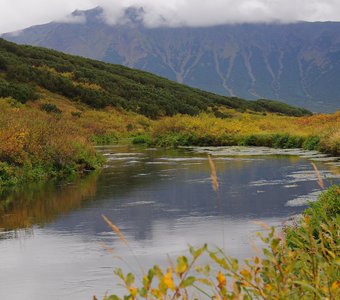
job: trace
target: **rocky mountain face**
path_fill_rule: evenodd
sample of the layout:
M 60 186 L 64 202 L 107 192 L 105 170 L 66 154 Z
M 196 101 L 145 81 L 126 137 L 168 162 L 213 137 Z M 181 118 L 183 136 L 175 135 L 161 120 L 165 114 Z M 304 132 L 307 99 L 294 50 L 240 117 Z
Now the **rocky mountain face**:
M 138 21 L 134 13 L 127 12 L 127 21 L 122 25 L 108 26 L 101 17 L 101 9 L 98 8 L 84 12 L 77 12 L 73 14 L 85 14 L 86 23 L 52 23 L 31 27 L 20 32 L 2 35 L 5 39 L 20 43 L 46 47 L 69 53 L 149 71 L 194 87 L 224 95 L 253 99 L 266 98 L 279 100 L 291 104 L 305 107 L 314 111 L 330 112 L 340 108 L 340 22 L 326 22 L 286 24 L 242 24 L 195 28 L 184 27 L 176 28 L 148 28 Z

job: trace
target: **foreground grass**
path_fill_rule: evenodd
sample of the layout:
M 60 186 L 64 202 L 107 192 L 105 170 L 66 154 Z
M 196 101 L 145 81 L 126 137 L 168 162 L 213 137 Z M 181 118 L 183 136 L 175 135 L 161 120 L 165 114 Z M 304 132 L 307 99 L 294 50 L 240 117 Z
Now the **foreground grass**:
M 285 234 L 279 233 L 273 228 L 263 225 L 269 232 L 266 236 L 259 235 L 265 244 L 263 253 L 241 263 L 236 259 L 228 256 L 220 249 L 211 249 L 206 245 L 198 249 L 190 248 L 189 256 L 181 256 L 176 259 L 176 263 L 170 261 L 168 268 L 162 269 L 157 265 L 145 272 L 141 282 L 135 283 L 135 275 L 131 273 L 124 275 L 121 269 L 117 269 L 115 273 L 126 288 L 127 294 L 122 298 L 116 295 L 105 296 L 103 300 L 136 299 L 198 299 L 202 298 L 221 299 L 339 299 L 340 295 L 340 185 L 330 188 L 321 195 L 316 203 L 311 204 L 310 208 L 306 210 L 301 220 L 295 227 L 289 227 L 285 229 Z M 209 262 L 204 265 L 200 265 L 199 260 L 202 256 L 208 256 Z M 118 229 L 106 219 L 108 223 L 122 238 L 125 243 L 127 242 Z

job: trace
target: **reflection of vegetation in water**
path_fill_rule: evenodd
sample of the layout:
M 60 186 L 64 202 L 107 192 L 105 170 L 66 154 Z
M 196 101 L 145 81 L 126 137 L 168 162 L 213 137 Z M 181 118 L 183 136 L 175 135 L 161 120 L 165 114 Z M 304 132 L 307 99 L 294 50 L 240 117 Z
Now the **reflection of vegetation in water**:
M 0 204 L 0 226 L 4 231 L 24 228 L 29 228 L 34 225 L 38 225 L 42 226 L 47 223 L 53 221 L 58 215 L 67 213 L 82 206 L 83 202 L 95 195 L 96 189 L 97 174 L 93 173 L 81 179 L 70 185 L 56 186 L 54 182 L 43 185 L 35 185 L 26 186 L 24 190 L 8 195 Z

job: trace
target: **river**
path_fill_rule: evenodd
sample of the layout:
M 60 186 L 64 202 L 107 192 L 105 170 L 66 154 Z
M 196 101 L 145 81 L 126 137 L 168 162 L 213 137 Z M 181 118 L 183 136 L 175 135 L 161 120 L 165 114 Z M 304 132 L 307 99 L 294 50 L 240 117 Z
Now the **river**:
M 239 148 L 235 147 L 207 148 L 190 148 L 170 150 L 124 146 L 109 146 L 97 148 L 107 157 L 107 163 L 101 171 L 67 183 L 52 182 L 42 185 L 31 185 L 6 196 L 0 209 L 0 299 L 23 300 L 69 300 L 92 299 L 93 294 L 100 298 L 106 293 L 120 292 L 113 271 L 119 265 L 127 271 L 133 270 L 138 273 L 139 265 L 146 268 L 156 264 L 167 265 L 167 254 L 171 257 L 188 252 L 188 245 L 200 246 L 207 242 L 211 247 L 222 247 L 227 254 L 241 259 L 255 255 L 254 246 L 261 246 L 255 235 L 257 231 L 264 230 L 254 221 L 261 221 L 274 226 L 280 226 L 291 216 L 299 213 L 306 208 L 307 200 L 314 200 L 320 192 L 318 177 L 311 164 L 311 158 L 314 160 L 327 186 L 332 182 L 339 182 L 339 167 L 316 153 L 297 150 L 279 150 L 263 148 Z M 103 214 L 117 225 L 129 243 L 131 252 L 102 219 Z M 212 187 L 207 154 L 211 154 L 217 171 L 219 189 L 216 193 Z

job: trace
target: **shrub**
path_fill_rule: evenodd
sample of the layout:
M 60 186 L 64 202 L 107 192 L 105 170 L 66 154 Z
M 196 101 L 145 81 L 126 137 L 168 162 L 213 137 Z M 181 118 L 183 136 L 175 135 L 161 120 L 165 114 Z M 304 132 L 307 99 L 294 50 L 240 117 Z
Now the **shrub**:
M 71 114 L 73 116 L 79 118 L 81 117 L 81 112 L 79 111 L 72 111 Z
M 3 97 L 11 97 L 23 103 L 27 102 L 29 100 L 36 100 L 38 97 L 33 87 L 29 85 L 25 84 L 15 83 L 10 83 L 0 78 L 0 98 Z
M 41 110 L 45 111 L 49 113 L 61 114 L 62 112 L 55 104 L 49 103 L 45 103 L 40 105 Z
M 4 186 L 12 186 L 18 183 L 17 173 L 14 167 L 5 162 L 1 162 L 0 160 L 0 189 Z
M 306 138 L 302 145 L 303 149 L 308 150 L 319 150 L 320 144 L 320 138 L 317 136 L 310 136 Z
M 118 142 L 118 138 L 115 133 L 104 133 L 106 134 L 96 135 L 92 136 L 90 140 L 95 144 L 98 145 L 106 145 L 115 144 Z
M 135 144 L 144 144 L 151 145 L 152 143 L 151 137 L 149 135 L 145 134 L 141 135 L 138 135 L 134 137 L 133 136 L 132 143 Z

